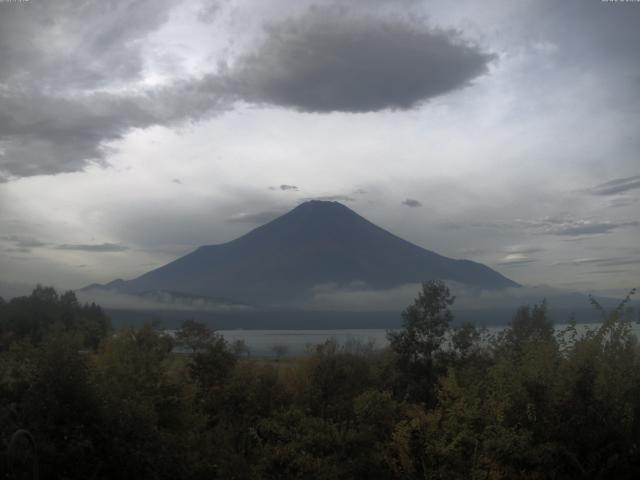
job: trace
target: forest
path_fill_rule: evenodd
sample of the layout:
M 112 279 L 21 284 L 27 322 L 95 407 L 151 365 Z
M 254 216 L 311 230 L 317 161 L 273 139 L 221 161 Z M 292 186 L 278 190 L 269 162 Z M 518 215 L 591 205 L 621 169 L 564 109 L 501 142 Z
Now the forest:
M 471 325 L 454 326 L 451 308 L 455 300 L 444 282 L 425 282 L 413 303 L 402 312 L 403 328 L 389 332 L 389 347 L 380 350 L 358 343 L 342 345 L 330 341 L 314 346 L 304 357 L 273 359 L 251 357 L 241 344 L 229 345 L 221 335 L 194 319 L 186 319 L 175 335 L 170 335 L 152 321 L 140 328 L 115 328 L 98 305 L 81 305 L 72 291 L 60 294 L 50 287 L 37 287 L 30 296 L 0 301 L 0 471 L 4 478 L 76 479 L 494 479 L 640 478 L 640 348 L 632 331 L 633 315 L 627 308 L 631 294 L 610 312 L 591 299 L 603 318 L 599 326 L 584 330 L 574 321 L 562 330 L 555 329 L 548 317 L 545 303 L 519 308 L 504 331 L 492 335 Z

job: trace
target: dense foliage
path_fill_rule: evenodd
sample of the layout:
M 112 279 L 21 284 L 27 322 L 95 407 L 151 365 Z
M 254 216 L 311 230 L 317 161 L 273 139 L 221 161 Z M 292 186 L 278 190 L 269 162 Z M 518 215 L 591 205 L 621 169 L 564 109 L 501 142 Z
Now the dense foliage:
M 404 328 L 389 335 L 390 347 L 382 351 L 360 344 L 340 346 L 330 341 L 315 347 L 303 358 L 253 359 L 242 344 L 231 346 L 215 332 L 190 319 L 173 338 L 151 324 L 139 329 L 110 330 L 108 320 L 97 305 L 80 306 L 72 292 L 59 295 L 51 288 L 37 288 L 31 296 L 0 302 L 0 435 L 5 453 L 13 434 L 22 429 L 31 433 L 37 444 L 41 478 L 82 479 L 138 478 L 153 479 L 447 479 L 638 478 L 640 474 L 640 350 L 622 305 L 604 317 L 600 327 L 581 334 L 575 323 L 558 333 L 549 322 L 545 304 L 518 309 L 509 328 L 495 337 L 468 325 L 453 328 L 450 307 L 454 300 L 444 283 L 425 283 L 416 301 L 403 312 Z

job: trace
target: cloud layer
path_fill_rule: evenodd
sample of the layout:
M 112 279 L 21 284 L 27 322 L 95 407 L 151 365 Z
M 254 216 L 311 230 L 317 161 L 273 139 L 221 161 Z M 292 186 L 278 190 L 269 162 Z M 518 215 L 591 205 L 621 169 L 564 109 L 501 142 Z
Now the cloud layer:
M 640 189 L 640 175 L 638 176 L 634 176 L 612 180 L 595 186 L 588 190 L 591 193 L 597 195 L 612 195 L 626 192 L 630 190 Z
M 410 109 L 434 97 L 465 86 L 487 70 L 488 63 L 495 57 L 464 41 L 457 31 L 429 28 L 417 22 L 356 16 L 338 8 L 312 8 L 305 14 L 269 24 L 263 42 L 256 48 L 242 54 L 229 66 L 222 66 L 198 77 L 183 77 L 153 86 L 143 82 L 145 42 L 149 34 L 167 21 L 171 8 L 170 1 L 88 1 L 80 7 L 74 2 L 65 1 L 38 3 L 9 10 L 5 4 L 0 19 L 0 84 L 0 168 L 0 182 L 19 177 L 80 171 L 90 162 L 105 163 L 110 151 L 107 145 L 137 128 L 173 124 L 224 111 L 237 101 L 274 105 L 306 112 L 367 112 L 388 109 Z
M 101 244 L 65 244 L 55 247 L 60 250 L 77 251 L 90 252 L 103 253 L 122 252 L 128 250 L 128 247 L 122 245 L 110 243 L 105 243 Z
M 475 78 L 487 72 L 488 65 L 496 56 L 484 52 L 478 47 L 463 40 L 457 31 L 428 28 L 417 22 L 355 15 L 341 8 L 312 8 L 303 16 L 274 23 L 267 28 L 265 42 L 255 51 L 242 56 L 226 75 L 229 88 L 247 101 L 270 104 L 307 112 L 368 112 L 386 109 L 411 109 L 437 96 L 465 86 Z
M 555 217 L 547 217 L 541 220 L 520 222 L 523 226 L 531 226 L 537 233 L 551 235 L 574 237 L 605 234 L 609 234 L 619 229 L 640 226 L 640 221 L 620 221 L 577 218 L 570 216 L 557 216 Z
M 158 86 L 147 86 L 142 83 L 145 65 L 144 56 L 145 39 L 169 19 L 172 2 L 164 0 L 90 0 L 81 4 L 68 0 L 51 2 L 0 3 L 0 149 L 0 180 L 43 174 L 54 174 L 81 170 L 90 162 L 104 163 L 109 153 L 108 143 L 122 138 L 133 129 L 174 123 L 187 119 L 196 119 L 221 107 L 222 93 L 212 91 L 214 81 L 203 82 L 185 79 Z

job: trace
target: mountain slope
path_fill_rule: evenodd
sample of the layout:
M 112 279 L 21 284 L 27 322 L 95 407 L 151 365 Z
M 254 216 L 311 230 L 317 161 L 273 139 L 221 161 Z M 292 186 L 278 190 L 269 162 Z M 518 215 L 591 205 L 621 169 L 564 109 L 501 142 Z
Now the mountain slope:
M 517 284 L 484 265 L 466 260 L 454 260 L 424 249 L 404 240 L 373 224 L 340 203 L 334 202 L 310 201 L 300 205 L 288 213 L 228 243 L 201 247 L 189 254 L 133 280 L 112 282 L 108 287 L 124 293 L 140 293 L 152 290 L 162 290 L 213 297 L 230 301 L 254 304 L 263 304 L 299 300 L 307 297 L 313 287 L 324 284 L 348 285 L 354 282 L 363 282 L 370 288 L 379 289 L 434 279 L 449 280 L 490 289 L 517 286 Z

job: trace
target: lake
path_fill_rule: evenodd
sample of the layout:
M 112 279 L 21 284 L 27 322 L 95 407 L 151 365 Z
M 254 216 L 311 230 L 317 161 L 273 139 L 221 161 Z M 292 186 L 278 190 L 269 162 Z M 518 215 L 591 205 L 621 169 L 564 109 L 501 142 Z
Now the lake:
M 242 339 L 249 348 L 252 356 L 276 356 L 274 349 L 278 347 L 284 347 L 286 356 L 294 356 L 304 354 L 309 346 L 320 344 L 330 339 L 335 340 L 340 346 L 353 342 L 367 343 L 373 342 L 374 348 L 383 348 L 389 344 L 386 337 L 387 329 L 346 329 L 324 330 L 238 330 L 217 330 L 230 343 Z M 600 324 L 578 324 L 578 331 L 582 331 L 588 328 L 595 328 Z M 504 326 L 487 327 L 488 332 L 496 333 L 504 329 Z M 633 323 L 633 332 L 640 337 L 640 325 Z M 567 326 L 566 324 L 558 324 L 555 329 L 561 330 Z

